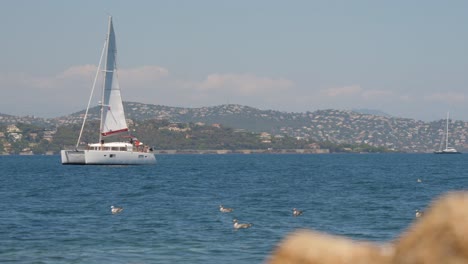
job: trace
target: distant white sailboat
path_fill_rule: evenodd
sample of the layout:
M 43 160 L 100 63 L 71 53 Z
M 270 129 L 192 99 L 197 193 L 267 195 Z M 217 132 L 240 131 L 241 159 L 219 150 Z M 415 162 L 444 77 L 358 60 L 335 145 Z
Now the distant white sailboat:
M 105 142 L 104 138 L 108 136 L 124 133 L 128 133 L 128 127 L 126 122 L 120 89 L 117 78 L 116 55 L 116 46 L 115 35 L 112 21 L 112 17 L 109 17 L 108 34 L 101 57 L 88 104 L 80 133 L 75 149 L 69 150 L 61 150 L 61 158 L 62 164 L 93 165 L 135 165 L 156 164 L 156 159 L 152 149 L 144 145 L 135 138 L 131 136 L 126 137 L 131 139 L 124 142 Z M 83 149 L 79 149 L 80 140 L 82 135 L 84 126 L 98 76 L 100 71 L 104 72 L 104 81 L 101 105 L 101 119 L 100 126 L 99 143 L 89 144 Z M 104 54 L 106 54 L 105 63 L 105 68 L 101 70 L 101 63 Z
M 440 147 L 438 151 L 434 151 L 435 154 L 461 154 L 461 152 L 459 152 L 453 147 L 449 147 L 448 143 L 449 129 L 449 112 L 447 112 L 446 128 L 445 139 L 445 149 L 442 149 L 442 140 Z

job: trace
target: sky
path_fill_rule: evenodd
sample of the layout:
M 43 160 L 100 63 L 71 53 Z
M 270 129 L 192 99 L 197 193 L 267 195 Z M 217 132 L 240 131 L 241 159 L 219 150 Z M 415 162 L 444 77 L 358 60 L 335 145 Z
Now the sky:
M 468 121 L 468 1 L 397 0 L 391 1 L 361 0 L 259 1 L 245 0 L 229 1 L 225 0 L 175 1 L 144 0 L 124 1 L 0 0 L 0 113 L 15 115 L 34 115 L 40 117 L 57 117 L 73 113 L 86 108 L 107 30 L 108 15 L 112 15 L 116 37 L 120 87 L 124 101 L 129 101 L 180 107 L 199 107 L 226 104 L 241 104 L 265 110 L 276 110 L 288 112 L 303 112 L 324 109 L 375 109 L 394 116 L 429 121 L 444 119 L 448 110 L 453 119 Z M 91 105 L 97 105 L 100 96 L 94 96 Z

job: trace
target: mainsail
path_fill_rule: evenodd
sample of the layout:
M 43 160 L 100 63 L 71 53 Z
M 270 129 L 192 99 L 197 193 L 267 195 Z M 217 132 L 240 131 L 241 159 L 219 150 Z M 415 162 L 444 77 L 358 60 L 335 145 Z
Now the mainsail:
M 106 61 L 104 83 L 104 87 L 102 105 L 101 132 L 101 136 L 107 136 L 118 133 L 128 131 L 128 129 L 125 118 L 124 110 L 122 102 L 120 88 L 118 82 L 116 68 L 116 52 L 117 54 L 115 36 L 111 17 L 109 17 L 109 24 L 108 37 L 106 51 Z

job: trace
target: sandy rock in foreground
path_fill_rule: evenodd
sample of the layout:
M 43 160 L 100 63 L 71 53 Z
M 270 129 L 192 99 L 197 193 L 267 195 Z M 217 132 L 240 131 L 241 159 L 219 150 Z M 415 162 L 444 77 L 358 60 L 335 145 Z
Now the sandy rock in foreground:
M 292 234 L 283 241 L 279 246 L 268 263 L 273 264 L 301 263 L 320 264 L 324 263 L 331 264 L 359 263 L 363 264 L 390 263 L 392 255 L 392 251 L 390 247 L 386 245 L 379 245 L 362 242 L 358 242 L 348 239 L 319 233 L 311 231 L 302 230 Z
M 455 264 L 468 263 L 468 192 L 454 192 L 446 195 L 434 202 L 421 218 L 416 219 L 407 231 L 403 233 L 398 240 L 387 244 L 379 244 L 368 242 L 355 241 L 347 238 L 329 235 L 307 230 L 298 231 L 288 236 L 281 242 L 266 262 L 272 264 L 291 264 L 296 263 L 307 264 L 340 264 L 345 263 L 368 264 L 417 264 L 421 263 L 430 264 Z

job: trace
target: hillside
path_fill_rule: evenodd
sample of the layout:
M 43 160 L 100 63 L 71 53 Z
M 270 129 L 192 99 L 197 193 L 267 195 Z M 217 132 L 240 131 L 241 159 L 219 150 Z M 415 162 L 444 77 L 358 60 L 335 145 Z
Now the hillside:
M 445 119 L 433 122 L 425 122 L 411 119 L 359 113 L 351 111 L 333 110 L 332 109 L 301 113 L 291 113 L 269 110 L 261 110 L 247 106 L 235 105 L 223 105 L 210 107 L 192 108 L 172 107 L 131 102 L 125 102 L 124 106 L 126 110 L 128 119 L 136 121 L 151 120 L 167 120 L 173 123 L 193 123 L 220 124 L 224 126 L 254 132 L 266 132 L 273 135 L 278 135 L 309 139 L 318 142 L 331 142 L 343 144 L 367 144 L 371 146 L 387 148 L 407 152 L 431 152 L 439 148 L 445 128 Z M 81 124 L 84 111 L 67 116 L 51 119 L 4 117 L 0 120 L 0 124 L 26 122 L 48 126 L 56 126 L 75 124 Z M 461 151 L 468 149 L 467 133 L 468 123 L 461 121 L 455 121 L 450 124 L 450 145 Z M 89 110 L 89 120 L 97 120 L 99 115 L 99 109 L 96 107 Z
M 245 129 L 254 132 L 259 132 L 268 131 L 272 128 L 284 126 L 299 126 L 303 124 L 303 120 L 298 120 L 295 113 L 288 113 L 270 110 L 261 110 L 247 106 L 235 105 L 223 105 L 210 107 L 194 108 L 171 107 L 167 106 L 145 104 L 130 102 L 125 102 L 124 107 L 126 112 L 127 118 L 134 120 L 147 120 L 151 119 L 164 120 L 177 123 L 201 122 L 211 124 L 216 123 L 220 123 L 226 126 Z M 60 123 L 80 123 L 85 112 L 84 110 L 67 116 L 56 118 Z M 95 107 L 89 110 L 88 115 L 89 120 L 99 120 L 99 108 Z

